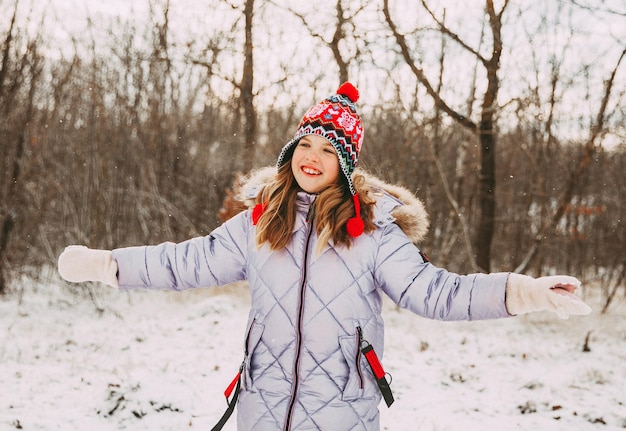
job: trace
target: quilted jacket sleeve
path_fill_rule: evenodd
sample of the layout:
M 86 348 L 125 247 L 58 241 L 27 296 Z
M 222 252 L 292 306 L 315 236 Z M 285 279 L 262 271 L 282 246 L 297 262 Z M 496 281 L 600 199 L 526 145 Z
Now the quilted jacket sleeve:
M 113 250 L 113 257 L 118 266 L 119 289 L 145 288 L 156 289 L 183 290 L 191 288 L 216 286 L 244 280 L 246 276 L 247 248 L 250 222 L 248 210 L 232 218 L 206 236 L 194 238 L 178 244 L 168 242 L 153 246 L 130 247 Z
M 508 273 L 459 275 L 437 267 L 424 261 L 417 248 L 396 225 L 389 225 L 384 229 L 380 238 L 374 276 L 378 285 L 398 305 L 424 317 L 440 320 L 476 320 L 507 317 L 509 316 L 505 306 L 505 290 Z

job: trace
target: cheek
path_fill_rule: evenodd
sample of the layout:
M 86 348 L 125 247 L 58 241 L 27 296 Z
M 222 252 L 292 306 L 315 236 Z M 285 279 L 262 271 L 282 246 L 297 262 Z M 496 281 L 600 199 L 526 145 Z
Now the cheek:
M 337 156 L 334 154 L 327 156 L 324 161 L 325 168 L 327 172 L 339 172 L 339 162 Z
M 297 165 L 297 161 L 295 159 L 295 153 L 290 160 L 290 165 L 292 173 L 296 174 L 297 168 L 296 170 Z
M 290 160 L 291 160 L 292 165 L 295 164 L 297 164 L 303 157 L 303 151 L 298 147 L 296 147 L 293 152 Z

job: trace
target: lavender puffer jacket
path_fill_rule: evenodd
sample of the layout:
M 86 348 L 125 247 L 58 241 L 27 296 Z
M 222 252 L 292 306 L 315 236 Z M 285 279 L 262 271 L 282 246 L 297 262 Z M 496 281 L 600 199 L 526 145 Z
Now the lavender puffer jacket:
M 505 298 L 506 273 L 459 276 L 424 261 L 418 249 L 399 225 L 398 219 L 406 216 L 423 218 L 409 221 L 406 230 L 425 232 L 427 219 L 420 202 L 414 197 L 392 195 L 383 183 L 377 213 L 378 230 L 357 238 L 349 249 L 326 244 L 321 254 L 314 253 L 317 237 L 306 217 L 316 196 L 300 193 L 298 197 L 298 216 L 292 239 L 284 250 L 272 253 L 266 245 L 258 249 L 249 210 L 236 215 L 205 237 L 195 238 L 179 244 L 165 243 L 157 246 L 135 247 L 113 250 L 113 257 L 118 263 L 120 288 L 183 289 L 221 285 L 248 279 L 251 296 L 251 307 L 245 341 L 245 355 L 242 385 L 237 407 L 239 431 L 314 430 L 353 431 L 380 430 L 378 407 L 381 395 L 372 372 L 359 349 L 359 334 L 372 345 L 382 360 L 383 350 L 382 293 L 386 294 L 398 305 L 424 317 L 443 320 L 471 320 L 506 317 Z M 404 206 L 411 209 L 403 215 L 399 210 Z

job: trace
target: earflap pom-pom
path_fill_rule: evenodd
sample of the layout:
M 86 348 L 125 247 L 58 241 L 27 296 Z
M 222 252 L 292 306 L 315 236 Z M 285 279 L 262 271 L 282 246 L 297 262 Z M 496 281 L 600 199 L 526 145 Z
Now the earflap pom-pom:
M 355 238 L 361 235 L 364 231 L 364 221 L 360 218 L 354 217 L 349 219 L 346 225 L 347 232 L 350 237 Z
M 354 103 L 356 103 L 360 96 L 359 90 L 350 82 L 345 82 L 338 88 L 337 93 L 338 94 L 345 96 L 349 99 Z
M 256 226 L 260 218 L 263 214 L 267 206 L 267 204 L 258 203 L 253 207 L 251 218 L 252 216 L 252 224 Z
M 350 218 L 346 224 L 346 229 L 348 234 L 353 238 L 360 236 L 364 231 L 364 222 L 361 217 L 360 210 L 360 201 L 357 193 L 352 196 L 355 209 L 355 217 Z

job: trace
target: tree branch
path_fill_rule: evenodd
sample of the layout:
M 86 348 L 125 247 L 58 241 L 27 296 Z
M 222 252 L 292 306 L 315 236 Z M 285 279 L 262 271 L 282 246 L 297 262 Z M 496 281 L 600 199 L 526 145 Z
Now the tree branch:
M 422 5 L 426 10 L 435 22 L 439 28 L 441 32 L 445 34 L 451 38 L 466 50 L 475 56 L 486 66 L 488 61 L 485 57 L 484 57 L 476 50 L 471 47 L 466 43 L 454 32 L 449 29 L 443 22 L 439 20 L 428 6 L 425 1 L 426 0 L 421 0 Z
M 437 107 L 443 111 L 464 127 L 476 132 L 478 126 L 467 117 L 451 108 L 441 97 L 430 83 L 423 70 L 417 66 L 411 55 L 408 45 L 404 36 L 398 30 L 390 14 L 388 0 L 383 0 L 383 12 L 387 23 L 401 51 L 402 56 L 414 75 L 422 85 L 426 88 L 427 92 L 434 100 Z

